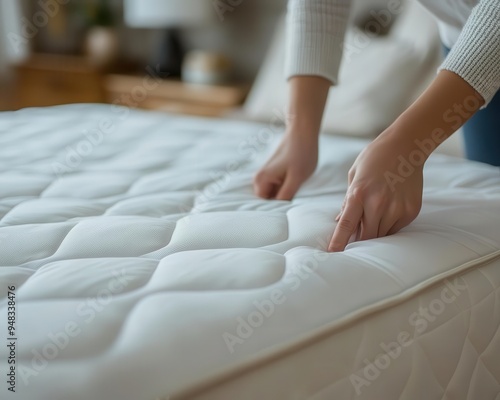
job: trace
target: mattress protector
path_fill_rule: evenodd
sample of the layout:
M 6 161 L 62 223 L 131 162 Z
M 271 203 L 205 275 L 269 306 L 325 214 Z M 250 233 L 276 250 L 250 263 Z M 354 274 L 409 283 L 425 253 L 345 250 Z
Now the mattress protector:
M 74 105 L 1 114 L 0 124 L 0 332 L 6 332 L 7 286 L 14 286 L 17 304 L 16 391 L 20 399 L 152 399 L 201 398 L 210 388 L 260 368 L 328 337 L 341 351 L 329 383 L 336 391 L 321 395 L 325 387 L 312 387 L 305 371 L 301 391 L 277 397 L 270 386 L 260 387 L 261 395 L 241 392 L 241 398 L 379 398 L 375 391 L 389 379 L 384 398 L 474 398 L 480 389 L 499 398 L 500 312 L 500 169 L 444 156 L 432 156 L 426 166 L 423 210 L 417 220 L 394 236 L 350 244 L 344 253 L 325 253 L 346 188 L 347 171 L 366 141 L 332 137 L 322 137 L 319 169 L 291 202 L 261 200 L 252 193 L 251 177 L 280 140 L 281 131 L 274 122 L 260 124 L 181 117 L 96 105 Z M 415 353 L 399 358 L 383 375 L 372 382 L 365 376 L 363 355 L 381 350 L 368 339 L 382 336 L 376 325 L 390 330 L 389 337 L 398 337 L 397 317 L 409 322 L 410 338 L 439 336 L 440 326 L 462 332 L 453 323 L 467 320 L 465 333 L 433 342 L 445 356 L 428 355 L 432 373 L 416 379 L 425 365 Z M 7 376 L 9 348 L 0 346 L 0 376 Z M 441 323 L 429 329 L 431 319 L 407 306 L 413 300 Z M 477 358 L 462 357 L 471 342 L 479 352 Z M 298 362 L 285 368 L 302 370 L 308 368 Z M 273 382 L 278 391 L 292 382 Z M 471 312 L 478 305 L 481 319 Z M 407 381 L 406 389 L 394 383 Z M 439 297 L 429 292 L 439 287 Z M 468 391 L 459 390 L 467 380 Z M 381 323 L 390 312 L 392 320 Z

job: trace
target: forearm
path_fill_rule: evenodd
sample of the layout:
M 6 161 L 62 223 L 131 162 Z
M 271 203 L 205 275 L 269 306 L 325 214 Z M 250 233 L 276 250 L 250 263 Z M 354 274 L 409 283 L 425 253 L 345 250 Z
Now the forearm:
M 304 135 L 310 137 L 318 137 L 324 110 L 326 103 L 331 82 L 324 78 L 317 76 L 295 76 L 289 79 L 289 99 L 287 121 L 288 132 L 293 135 Z
M 286 134 L 273 155 L 266 164 L 257 174 L 254 179 L 254 190 L 258 196 L 266 199 L 291 200 L 299 189 L 303 182 L 313 174 L 317 165 L 319 145 L 318 138 L 324 109 L 329 89 L 331 84 L 329 80 L 316 76 L 299 75 L 289 78 L 289 99 Z
M 381 140 L 387 139 L 397 141 L 401 146 L 402 152 L 410 152 L 416 149 L 422 150 L 422 146 L 417 145 L 425 141 L 426 156 L 430 155 L 437 147 L 470 119 L 484 103 L 484 99 L 464 80 L 453 72 L 442 70 L 425 92 L 380 136 Z
M 342 57 L 343 43 L 349 15 L 351 0 L 288 0 L 288 7 L 285 66 L 285 74 L 287 78 L 295 76 L 322 76 L 337 85 L 338 73 Z
M 474 7 L 457 41 L 446 58 L 440 69 L 451 71 L 460 76 L 480 93 L 488 104 L 500 88 L 500 2 L 496 0 L 479 0 L 478 4 Z
M 342 56 L 343 43 L 349 15 L 351 0 L 289 0 L 288 7 L 285 68 L 285 74 L 289 82 L 288 134 L 317 139 L 329 88 L 337 83 L 339 68 Z

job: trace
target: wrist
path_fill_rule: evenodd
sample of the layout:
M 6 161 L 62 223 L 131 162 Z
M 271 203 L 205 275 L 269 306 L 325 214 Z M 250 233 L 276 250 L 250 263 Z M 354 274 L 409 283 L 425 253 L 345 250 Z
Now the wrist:
M 289 124 L 286 129 L 286 136 L 293 140 L 299 140 L 311 142 L 319 142 L 319 128 L 312 126 L 309 124 Z
M 383 145 L 393 149 L 394 158 L 402 157 L 410 161 L 415 166 L 419 166 L 423 167 L 428 158 L 445 138 L 442 134 L 436 139 L 432 134 L 428 137 L 417 130 L 404 124 L 400 123 L 402 121 L 397 121 L 382 133 L 377 139 L 384 143 Z
M 464 80 L 453 72 L 442 70 L 428 88 L 381 136 L 383 140 L 387 140 L 395 143 L 408 154 L 419 151 L 424 153 L 427 159 L 433 151 L 468 120 L 484 103 L 484 99 Z M 473 107 L 469 104 L 472 99 Z

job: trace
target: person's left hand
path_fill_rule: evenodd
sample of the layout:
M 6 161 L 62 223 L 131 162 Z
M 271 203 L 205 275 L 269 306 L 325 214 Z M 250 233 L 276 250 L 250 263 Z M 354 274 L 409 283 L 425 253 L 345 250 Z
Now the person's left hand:
M 395 138 L 405 136 L 390 133 L 386 131 L 365 148 L 357 158 L 349 173 L 349 185 L 341 213 L 336 217 L 338 222 L 330 242 L 328 250 L 334 252 L 343 251 L 351 239 L 358 240 L 366 240 L 381 237 L 395 233 L 412 222 L 420 212 L 422 202 L 423 180 L 423 166 L 425 159 L 421 159 L 421 165 L 413 165 L 408 158 L 413 149 L 407 142 Z

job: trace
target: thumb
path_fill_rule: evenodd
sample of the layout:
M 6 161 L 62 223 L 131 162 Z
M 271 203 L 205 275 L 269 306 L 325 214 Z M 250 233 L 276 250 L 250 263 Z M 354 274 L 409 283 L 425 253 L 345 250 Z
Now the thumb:
M 254 185 L 254 191 L 257 196 L 266 199 L 272 198 L 275 191 L 276 185 L 271 182 L 267 181 L 268 182 L 255 182 Z
M 265 170 L 261 170 L 254 178 L 253 183 L 254 191 L 256 195 L 262 198 L 267 199 L 271 198 L 275 194 L 277 186 L 278 186 L 279 182 L 272 178 L 272 176 Z
M 291 175 L 287 175 L 283 184 L 279 190 L 275 200 L 291 200 L 299 189 L 301 185 L 301 181 L 297 179 L 292 177 Z

